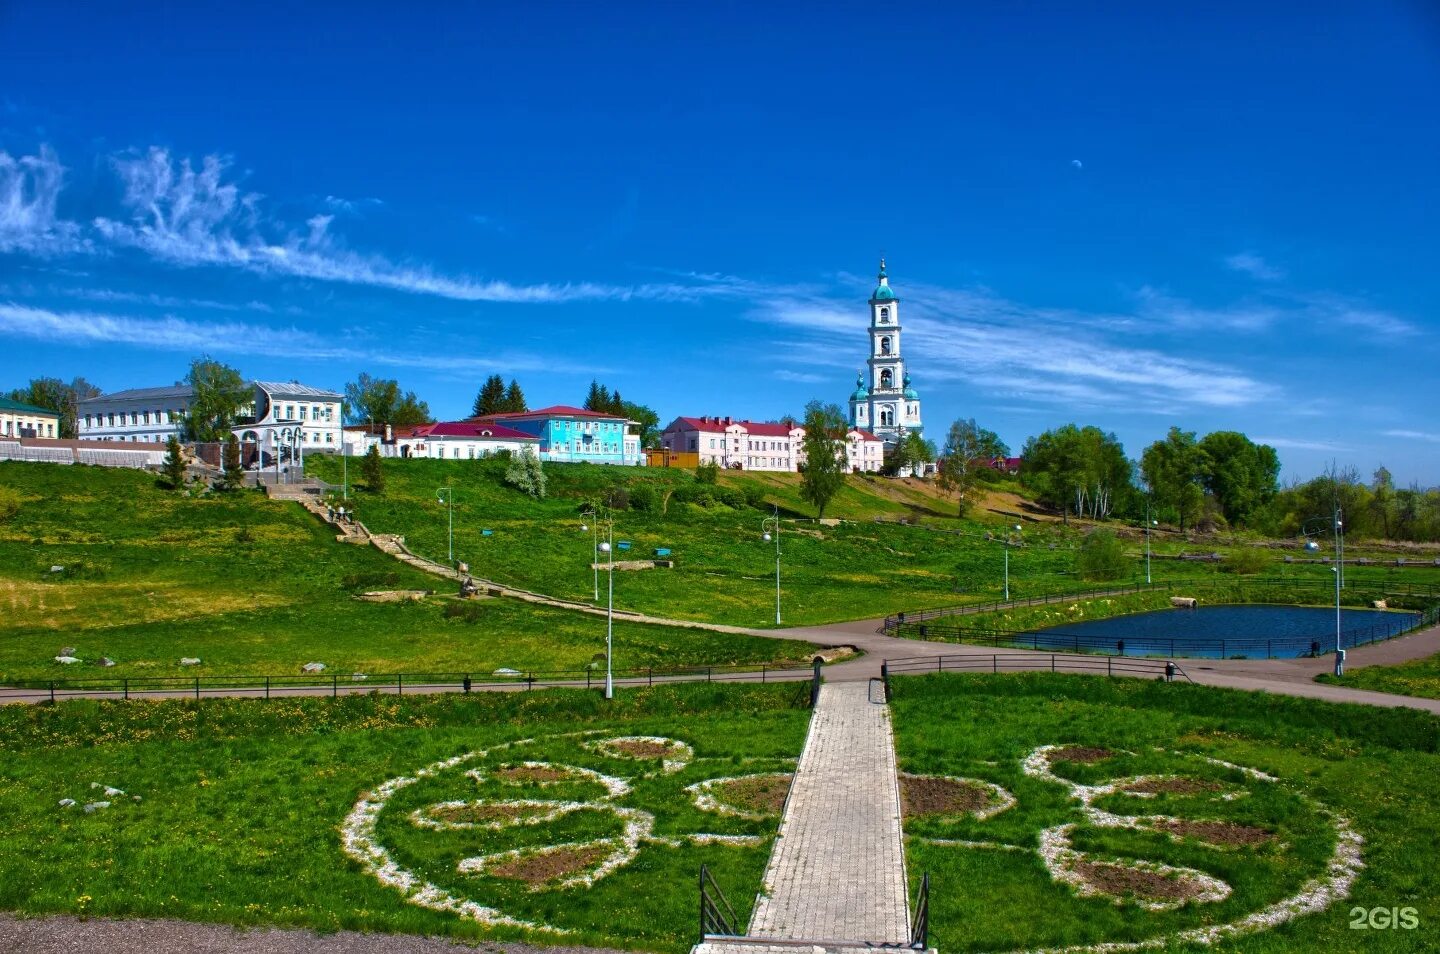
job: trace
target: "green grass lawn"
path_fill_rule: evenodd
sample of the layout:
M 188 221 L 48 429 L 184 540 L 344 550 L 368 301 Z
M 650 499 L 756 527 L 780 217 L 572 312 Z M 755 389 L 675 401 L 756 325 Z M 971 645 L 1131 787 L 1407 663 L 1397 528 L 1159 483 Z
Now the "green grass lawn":
M 1317 681 L 1335 685 L 1435 699 L 1440 699 L 1440 654 L 1391 666 L 1370 666 L 1348 670 L 1344 677 L 1336 677 L 1329 672 L 1316 677 Z
M 815 511 L 800 500 L 794 475 L 732 474 L 722 476 L 722 485 L 764 506 L 697 505 L 672 499 L 665 513 L 618 510 L 615 515 L 615 537 L 633 544 L 620 558 L 654 558 L 656 548 L 670 548 L 675 568 L 616 573 L 615 598 L 621 607 L 660 615 L 749 626 L 773 626 L 774 548 L 761 540 L 761 521 L 773 503 L 787 519 L 782 537 L 782 596 L 784 625 L 804 625 L 882 616 L 901 611 L 999 599 L 1003 591 L 1004 547 L 985 535 L 998 532 L 993 523 L 936 517 L 937 500 L 898 481 L 852 478 L 826 514 L 848 521 L 839 526 L 820 526 L 810 519 Z M 582 509 L 618 488 L 655 487 L 660 494 L 695 485 L 692 473 L 673 469 L 621 468 L 582 464 L 546 465 L 550 494 L 538 502 L 503 484 L 503 461 L 387 460 L 385 494 L 352 493 L 360 517 L 373 531 L 401 533 L 414 551 L 445 560 L 449 513 L 434 491 L 447 483 L 455 488 L 455 553 L 478 575 L 567 599 L 592 599 L 591 534 L 580 531 Z M 1029 522 L 1024 532 L 1025 545 L 1010 549 L 1010 591 L 1015 597 L 1098 586 L 1075 576 L 1073 549 L 1082 531 L 1052 523 Z M 1234 580 L 1209 564 L 1156 560 L 1155 579 Z M 1440 582 L 1440 571 L 1373 566 L 1351 568 L 1354 580 Z M 1328 566 L 1284 565 L 1277 556 L 1265 575 L 1320 581 L 1330 580 Z M 306 463 L 311 472 L 338 484 L 342 462 L 318 455 Z M 872 522 L 875 518 L 924 517 L 933 527 Z M 1156 542 L 1156 553 L 1179 552 L 1184 542 Z M 1143 573 L 1143 563 L 1136 559 L 1134 581 Z
M 760 882 L 778 821 L 776 805 L 745 802 L 744 792 L 722 781 L 710 790 L 732 813 L 700 808 L 690 787 L 715 779 L 790 774 L 803 744 L 808 718 L 806 686 L 677 686 L 623 692 L 609 705 L 595 693 L 568 690 L 403 699 L 376 696 L 315 700 L 95 703 L 3 707 L 0 720 L 0 908 L 31 914 L 62 912 L 94 916 L 167 917 L 234 924 L 411 933 L 684 952 L 695 941 L 698 868 L 709 864 L 744 922 Z M 464 903 L 483 906 L 495 928 L 441 907 Z M 365 826 L 353 818 L 361 802 L 379 806 Z M 380 873 L 368 849 L 379 849 L 394 867 Z M 419 884 L 434 885 L 426 906 L 413 897 Z M 403 871 L 418 879 L 408 892 L 395 886 Z M 645 736 L 679 741 L 664 752 Z M 97 800 L 112 803 L 87 815 L 82 806 Z M 124 791 L 111 796 L 92 782 Z M 464 859 L 482 859 L 466 873 Z
M 975 781 L 952 783 L 960 799 L 927 814 L 909 812 L 905 824 L 911 882 L 931 873 L 931 943 L 943 951 L 994 951 L 1150 941 L 1241 922 L 1258 912 L 1283 910 L 1288 899 L 1352 870 L 1347 829 L 1363 839 L 1358 877 L 1327 908 L 1224 943 L 1222 950 L 1271 952 L 1435 950 L 1440 918 L 1440 877 L 1432 863 L 1440 849 L 1440 791 L 1440 721 L 1425 713 L 1332 704 L 1175 684 L 1045 674 L 904 677 L 892 681 L 897 751 L 902 772 Z M 1420 923 L 1417 929 L 1352 930 L 1353 908 L 1413 908 Z M 1002 798 L 977 782 L 1002 788 L 1015 802 L 981 820 L 972 809 L 1001 805 Z M 1166 950 L 1200 950 L 1172 939 Z
M 0 527 L 0 679 L 298 673 L 300 666 L 316 660 L 341 673 L 579 669 L 604 649 L 604 618 L 497 598 L 470 603 L 465 617 L 446 617 L 450 583 L 404 566 L 372 548 L 338 543 L 329 529 L 294 503 L 271 501 L 254 492 L 187 497 L 157 488 L 153 477 L 133 471 L 0 462 L 0 481 L 25 497 L 19 512 Z M 810 645 L 678 628 L 619 623 L 615 629 L 615 665 L 621 667 L 745 664 L 809 658 Z M 356 601 L 355 593 L 370 589 L 446 587 L 447 595 L 416 602 L 381 604 Z M 86 664 L 60 665 L 53 658 L 71 647 Z M 181 667 L 178 660 L 189 655 L 204 660 L 200 667 Z M 102 671 L 90 665 L 103 656 L 117 664 Z

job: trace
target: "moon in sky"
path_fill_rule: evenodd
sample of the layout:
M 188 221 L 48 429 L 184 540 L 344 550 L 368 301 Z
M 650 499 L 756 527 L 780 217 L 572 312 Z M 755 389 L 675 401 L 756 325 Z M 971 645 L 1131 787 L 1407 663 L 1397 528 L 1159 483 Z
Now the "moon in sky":
M 1071 161 L 1071 165 L 1077 170 L 1083 168 L 1083 163 L 1079 159 L 1075 159 Z

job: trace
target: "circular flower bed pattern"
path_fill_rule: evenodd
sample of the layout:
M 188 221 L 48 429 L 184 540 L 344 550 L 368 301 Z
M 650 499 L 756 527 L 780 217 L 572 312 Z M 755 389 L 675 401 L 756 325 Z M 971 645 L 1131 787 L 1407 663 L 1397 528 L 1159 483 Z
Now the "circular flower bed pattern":
M 972 850 L 999 850 L 1037 855 L 1050 879 L 1069 888 L 1078 899 L 1103 899 L 1118 906 L 1160 915 L 1224 903 L 1234 895 L 1228 872 L 1277 860 L 1305 863 L 1275 827 L 1292 826 L 1291 837 L 1316 843 L 1333 845 L 1326 863 L 1289 895 L 1222 923 L 1205 923 L 1144 940 L 1062 946 L 1055 951 L 1119 952 L 1207 944 L 1268 929 L 1301 915 L 1321 911 L 1347 896 L 1362 867 L 1362 840 L 1346 819 L 1264 772 L 1202 756 L 1160 751 L 1145 754 L 1143 764 L 1169 763 L 1179 770 L 1172 774 L 1122 775 L 1127 762 L 1138 759 L 1135 753 L 1078 745 L 1047 745 L 1034 749 L 1020 763 L 1022 776 L 1063 788 L 1076 811 L 1069 820 L 1040 829 L 1036 841 L 920 837 L 921 843 Z M 929 776 L 903 776 L 900 784 L 907 820 L 931 818 L 982 821 L 1016 804 L 1010 794 L 989 782 Z M 1272 813 L 1273 823 L 1263 823 L 1244 814 L 1252 799 L 1257 814 Z M 1172 853 L 1154 846 L 1175 844 Z
M 710 778 L 689 784 L 667 778 L 683 769 L 704 776 L 705 760 L 697 761 L 690 745 L 676 739 L 642 736 L 595 739 L 580 733 L 510 743 L 455 756 L 385 782 L 360 797 L 341 827 L 342 847 L 364 870 L 417 906 L 454 914 L 490 926 L 566 934 L 566 927 L 537 912 L 556 912 L 556 904 L 524 902 L 524 896 L 589 888 L 630 865 L 643 851 L 673 849 L 689 844 L 753 850 L 767 844 L 788 788 L 789 774 L 765 771 L 738 778 Z M 717 814 L 717 831 L 657 831 L 657 811 L 670 807 L 680 819 L 707 798 L 714 803 L 699 805 Z M 633 783 L 646 778 L 647 801 L 638 800 Z M 733 760 L 713 760 L 716 773 L 733 767 Z M 611 774 L 616 763 L 633 765 L 633 773 Z M 792 759 L 766 759 L 768 766 L 794 764 Z

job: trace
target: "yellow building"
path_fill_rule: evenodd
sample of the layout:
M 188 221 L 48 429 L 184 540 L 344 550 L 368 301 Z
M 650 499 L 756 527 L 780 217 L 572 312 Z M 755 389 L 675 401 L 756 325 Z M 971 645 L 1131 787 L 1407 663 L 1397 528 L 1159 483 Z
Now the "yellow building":
M 56 438 L 60 436 L 59 414 L 48 409 L 0 397 L 0 439 L 24 437 L 47 438 Z

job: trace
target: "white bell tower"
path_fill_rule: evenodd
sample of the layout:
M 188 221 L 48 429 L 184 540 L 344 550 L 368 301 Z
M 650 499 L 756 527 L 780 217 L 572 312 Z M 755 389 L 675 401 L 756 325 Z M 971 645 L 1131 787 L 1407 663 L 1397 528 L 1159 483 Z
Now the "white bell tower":
M 870 307 L 868 372 L 862 371 L 850 401 L 852 425 L 872 432 L 884 440 L 887 449 L 897 443 L 908 433 L 922 429 L 918 394 L 912 387 L 902 356 L 898 298 L 890 287 L 884 258 L 880 262 L 877 286 L 868 303 Z

